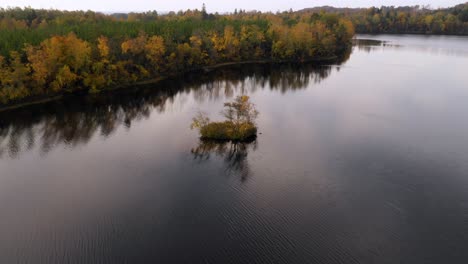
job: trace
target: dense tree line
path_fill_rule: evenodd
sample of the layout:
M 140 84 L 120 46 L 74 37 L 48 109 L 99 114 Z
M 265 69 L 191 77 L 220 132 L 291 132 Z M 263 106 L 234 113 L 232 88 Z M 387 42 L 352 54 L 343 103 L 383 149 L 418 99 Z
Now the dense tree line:
M 300 14 L 288 12 L 274 14 L 242 11 L 227 15 L 208 14 L 205 9 L 160 15 L 156 12 L 105 15 L 100 13 L 79 11 L 74 12 L 51 10 L 44 10 L 13 8 L 15 9 L 0 9 L 0 89 L 0 104 L 8 104 L 19 100 L 77 91 L 96 92 L 120 85 L 177 74 L 190 70 L 221 63 L 252 60 L 293 61 L 304 61 L 334 57 L 346 51 L 354 34 L 354 28 L 350 20 L 335 14 Z
M 458 5 L 454 7 L 441 9 L 431 9 L 427 6 L 409 6 L 403 7 L 385 6 L 378 8 L 374 7 L 370 8 L 343 8 L 323 7 L 307 9 L 301 11 L 298 13 L 315 13 L 326 12 L 339 14 L 352 20 L 357 33 L 369 33 L 373 34 L 382 33 L 430 34 L 468 35 L 468 3 Z

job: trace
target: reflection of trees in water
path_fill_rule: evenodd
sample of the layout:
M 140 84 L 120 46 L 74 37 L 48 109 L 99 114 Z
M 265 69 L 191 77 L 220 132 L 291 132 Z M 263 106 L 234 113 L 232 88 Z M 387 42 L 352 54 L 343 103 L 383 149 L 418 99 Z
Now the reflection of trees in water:
M 250 169 L 247 158 L 249 149 L 256 150 L 258 146 L 257 141 L 247 142 L 225 142 L 205 140 L 200 140 L 199 145 L 191 150 L 194 159 L 200 163 L 208 161 L 214 155 L 223 159 L 226 175 L 237 174 L 241 176 L 241 180 L 244 181 L 250 176 Z
M 186 87 L 194 92 L 195 99 L 200 102 L 207 100 L 217 100 L 224 96 L 228 98 L 232 97 L 236 92 L 240 94 L 249 93 L 253 93 L 260 89 L 264 89 L 268 88 L 275 91 L 279 91 L 283 93 L 295 90 L 305 89 L 312 84 L 319 83 L 331 74 L 333 67 L 328 65 L 317 66 L 304 64 L 299 64 L 293 65 L 289 64 L 287 65 L 239 65 L 230 67 L 226 69 L 218 69 L 212 74 L 208 74 L 205 81 L 201 83 L 194 82 L 186 84 Z
M 38 145 L 42 152 L 46 153 L 57 146 L 65 144 L 72 147 L 86 143 L 95 135 L 99 134 L 105 137 L 111 135 L 120 125 L 130 129 L 132 122 L 148 118 L 153 111 L 163 112 L 173 104 L 174 98 L 178 93 L 192 93 L 196 101 L 217 100 L 231 97 L 236 93 L 253 93 L 257 90 L 269 88 L 283 93 L 292 90 L 305 89 L 312 83 L 317 83 L 329 76 L 332 70 L 332 66 L 294 65 L 240 65 L 222 68 L 205 73 L 195 73 L 173 80 L 169 80 L 156 84 L 144 86 L 91 96 L 73 96 L 60 101 L 26 107 L 15 110 L 0 112 L 0 158 L 6 155 L 17 157 L 23 151 L 27 151 Z
M 373 51 L 384 50 L 400 50 L 403 48 L 407 50 L 415 50 L 421 52 L 429 53 L 437 55 L 455 56 L 460 57 L 464 57 L 468 56 L 468 50 L 460 47 L 453 47 L 450 45 L 439 46 L 436 44 L 434 45 L 415 42 L 416 43 L 409 42 L 404 45 L 395 44 L 391 42 L 387 41 L 376 40 L 370 39 L 353 39 L 353 45 L 355 49 L 369 53 Z M 419 36 L 423 38 L 428 36 Z
M 22 151 L 30 150 L 38 143 L 42 152 L 46 153 L 58 145 L 63 144 L 73 147 L 81 144 L 85 144 L 97 133 L 105 137 L 110 136 L 118 126 L 122 125 L 129 128 L 132 122 L 148 117 L 153 109 L 163 112 L 166 98 L 163 93 L 156 97 L 129 97 L 121 94 L 112 99 L 100 98 L 70 98 L 63 101 L 28 107 L 14 111 L 5 112 L 0 114 L 0 158 L 7 153 L 11 157 L 15 157 Z

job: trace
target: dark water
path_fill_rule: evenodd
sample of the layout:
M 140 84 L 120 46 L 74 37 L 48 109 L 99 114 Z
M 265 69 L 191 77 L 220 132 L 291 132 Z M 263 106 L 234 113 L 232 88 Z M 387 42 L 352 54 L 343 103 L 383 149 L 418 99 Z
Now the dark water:
M 204 74 L 196 74 L 144 88 L 127 90 L 111 95 L 75 98 L 0 114 L 0 263 L 370 263 L 468 263 L 468 37 L 360 36 L 349 59 L 340 64 L 324 66 L 266 65 L 231 67 Z M 199 109 L 209 113 L 213 119 L 218 118 L 223 103 L 242 93 L 249 94 L 260 112 L 258 124 L 261 133 L 255 142 L 248 144 L 216 144 L 199 142 L 196 132 L 189 129 L 190 120 Z

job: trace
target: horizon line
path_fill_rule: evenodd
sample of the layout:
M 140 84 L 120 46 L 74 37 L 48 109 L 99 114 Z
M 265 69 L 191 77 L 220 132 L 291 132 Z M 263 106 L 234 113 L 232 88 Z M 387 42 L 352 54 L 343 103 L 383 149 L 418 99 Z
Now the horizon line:
M 434 7 L 430 5 L 388 5 L 360 7 L 342 7 L 327 5 L 306 7 L 299 9 L 294 10 L 293 8 L 286 9 L 282 10 L 279 9 L 275 11 L 271 10 L 267 11 L 252 9 L 240 8 L 236 8 L 230 11 L 208 11 L 208 13 L 228 14 L 236 11 L 234 10 L 242 10 L 248 12 L 276 13 L 281 12 L 286 12 L 292 10 L 293 12 L 302 10 L 307 9 L 319 8 L 323 8 L 350 9 L 366 9 L 373 8 L 392 7 L 396 8 L 407 7 L 418 7 L 422 9 L 436 10 L 441 9 L 447 9 L 459 5 L 468 4 L 468 2 L 447 7 L 437 6 L 439 7 Z M 151 12 L 155 11 L 162 14 L 167 14 L 173 12 L 177 13 L 181 11 L 183 12 L 188 11 L 194 11 L 196 10 L 201 11 L 201 8 L 190 9 L 168 10 L 170 11 L 164 10 L 149 9 L 147 10 L 110 10 L 102 11 L 104 10 L 82 9 L 62 9 L 50 7 L 48 8 L 40 8 L 28 6 L 5 6 L 7 7 L 0 6 L 0 8 L 5 10 L 18 8 L 23 9 L 48 10 L 64 11 L 75 12 L 83 11 L 84 12 L 91 11 L 97 13 L 109 14 L 124 13 L 140 13 Z

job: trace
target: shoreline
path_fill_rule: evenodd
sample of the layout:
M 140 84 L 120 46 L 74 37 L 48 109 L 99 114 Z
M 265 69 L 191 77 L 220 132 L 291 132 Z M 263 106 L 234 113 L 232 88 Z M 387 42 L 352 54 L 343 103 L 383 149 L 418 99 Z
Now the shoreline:
M 271 64 L 294 63 L 320 63 L 336 61 L 339 57 L 335 55 L 331 57 L 319 58 L 305 61 L 277 60 L 253 60 L 233 62 L 225 62 L 203 67 L 196 68 L 183 72 L 177 74 L 157 77 L 132 83 L 117 85 L 103 90 L 98 93 L 111 92 L 123 89 L 127 89 L 133 86 L 156 84 L 164 80 L 177 77 L 192 72 L 201 71 L 206 73 L 224 67 L 247 64 Z M 73 95 L 84 96 L 91 94 L 90 92 L 82 93 L 78 92 L 72 93 L 63 92 L 55 95 L 34 97 L 10 104 L 4 105 L 0 105 L 0 112 L 3 112 L 33 105 L 37 105 L 60 100 L 65 97 Z
M 360 32 L 356 32 L 354 37 L 356 37 L 358 35 L 371 35 L 375 36 L 380 35 L 404 35 L 427 36 L 445 36 L 464 37 L 468 37 L 468 33 L 455 34 L 455 33 L 448 34 L 440 33 L 434 33 L 414 32 L 381 32 L 377 33 L 365 32 L 367 33 Z

